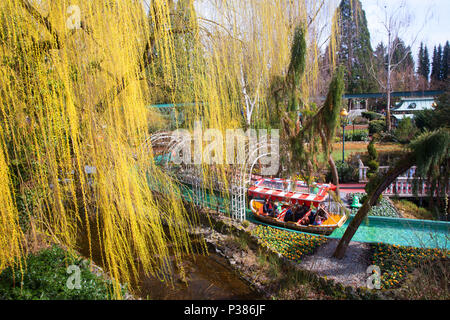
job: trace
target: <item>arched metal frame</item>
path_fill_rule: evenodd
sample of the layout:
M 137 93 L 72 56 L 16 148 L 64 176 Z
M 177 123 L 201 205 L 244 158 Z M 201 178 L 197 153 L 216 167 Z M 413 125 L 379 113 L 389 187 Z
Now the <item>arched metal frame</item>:
M 262 158 L 270 156 L 276 146 L 269 142 L 266 135 L 263 139 L 256 144 L 254 148 L 250 151 L 249 142 L 246 142 L 245 148 L 249 151 L 247 156 L 242 164 L 234 166 L 236 170 L 231 179 L 230 187 L 228 189 L 231 199 L 231 217 L 242 222 L 246 217 L 246 194 L 248 186 L 251 182 L 253 169 L 257 162 Z M 180 173 L 178 177 L 182 182 L 192 184 L 194 197 L 193 198 L 195 205 L 202 205 L 204 201 L 204 184 L 202 172 L 197 165 L 185 164 L 184 169 Z M 174 149 L 182 146 L 182 145 L 191 141 L 190 139 L 186 139 L 181 136 L 177 136 L 168 132 L 157 132 L 144 142 L 148 145 L 149 141 L 154 151 L 157 146 L 162 146 L 163 154 L 167 154 L 171 155 Z M 167 170 L 169 167 L 170 161 L 168 157 L 165 161 L 164 165 Z M 271 151 L 259 155 L 259 152 L 263 149 L 268 151 L 269 147 Z M 162 143 L 159 141 L 165 141 Z M 220 189 L 221 185 L 218 185 Z M 225 190 L 219 190 L 222 192 Z

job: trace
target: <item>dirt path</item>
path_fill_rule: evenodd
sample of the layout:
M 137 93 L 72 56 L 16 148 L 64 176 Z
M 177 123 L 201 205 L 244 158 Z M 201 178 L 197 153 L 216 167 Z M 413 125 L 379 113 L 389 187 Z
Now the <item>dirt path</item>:
M 369 258 L 369 247 L 367 243 L 351 242 L 344 258 L 340 260 L 332 257 L 332 255 L 339 241 L 333 238 L 332 240 L 320 247 L 317 252 L 313 255 L 305 258 L 300 264 L 301 267 L 314 272 L 321 276 L 325 276 L 329 279 L 332 279 L 347 286 L 349 285 L 359 287 L 365 286 L 368 275 L 366 273 L 367 268 L 370 264 Z

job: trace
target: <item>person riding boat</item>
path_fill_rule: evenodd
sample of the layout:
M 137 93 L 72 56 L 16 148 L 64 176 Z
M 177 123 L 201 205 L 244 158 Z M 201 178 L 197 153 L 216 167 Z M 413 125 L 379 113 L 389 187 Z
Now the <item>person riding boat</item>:
M 290 221 L 294 221 L 294 216 L 292 208 L 290 206 L 286 212 L 284 217 L 284 221 L 286 222 Z
M 313 210 L 308 218 L 309 222 L 309 224 L 313 224 L 316 218 L 318 211 L 319 210 Z
M 274 211 L 273 209 L 273 205 L 271 201 L 266 198 L 264 201 L 263 209 L 263 213 L 265 213 L 269 215 L 269 216 L 273 216 Z
M 308 206 L 302 205 L 300 206 L 296 206 L 296 209 L 294 215 L 294 221 L 296 222 L 303 218 L 310 209 Z
M 283 210 L 283 208 L 280 202 L 277 202 L 274 207 L 275 208 L 274 211 L 274 215 L 275 217 L 279 217 Z
M 319 213 L 320 214 L 317 214 L 315 219 L 312 224 L 313 225 L 321 225 L 327 218 L 323 216 L 323 215 Z

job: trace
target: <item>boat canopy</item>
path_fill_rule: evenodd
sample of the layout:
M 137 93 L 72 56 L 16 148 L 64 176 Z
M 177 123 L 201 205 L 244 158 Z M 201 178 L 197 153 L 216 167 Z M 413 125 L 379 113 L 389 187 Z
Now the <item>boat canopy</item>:
M 304 181 L 296 181 L 277 178 L 273 179 L 262 178 L 264 179 L 258 179 L 255 184 L 250 187 L 248 191 L 249 196 L 262 199 L 265 198 L 277 201 L 281 201 L 293 204 L 298 204 L 318 207 L 320 203 L 325 201 L 328 195 L 328 190 L 336 190 L 336 186 L 329 184 L 312 183 L 308 186 Z

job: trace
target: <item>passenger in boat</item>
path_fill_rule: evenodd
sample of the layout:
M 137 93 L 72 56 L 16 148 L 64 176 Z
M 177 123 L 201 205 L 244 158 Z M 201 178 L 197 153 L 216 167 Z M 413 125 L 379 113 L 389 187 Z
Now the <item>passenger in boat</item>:
M 302 225 L 307 226 L 309 223 L 309 217 L 305 217 L 301 219 L 299 223 L 301 224 L 299 225 Z
M 264 201 L 263 209 L 263 213 L 265 213 L 269 215 L 269 216 L 273 216 L 273 211 L 274 213 L 273 206 L 273 205 L 271 201 L 266 198 Z
M 318 212 L 315 219 L 312 224 L 313 225 L 321 225 L 327 218 L 325 211 L 321 208 L 318 211 Z
M 316 218 L 317 214 L 317 210 L 313 210 L 308 218 L 308 224 L 312 225 L 312 223 L 313 225 Z
M 284 217 L 284 221 L 286 222 L 290 221 L 294 221 L 294 216 L 293 211 L 291 207 L 289 207 Z
M 283 209 L 282 205 L 280 205 L 282 204 L 278 202 L 277 204 L 276 202 L 274 213 L 275 211 L 275 216 L 277 217 L 282 213 Z
M 320 207 L 318 210 L 318 216 L 319 216 L 324 220 L 326 220 L 328 217 L 326 212 L 323 207 Z
M 310 209 L 308 206 L 302 205 L 300 206 L 296 206 L 296 209 L 294 215 L 294 221 L 296 221 L 296 222 L 303 218 Z

